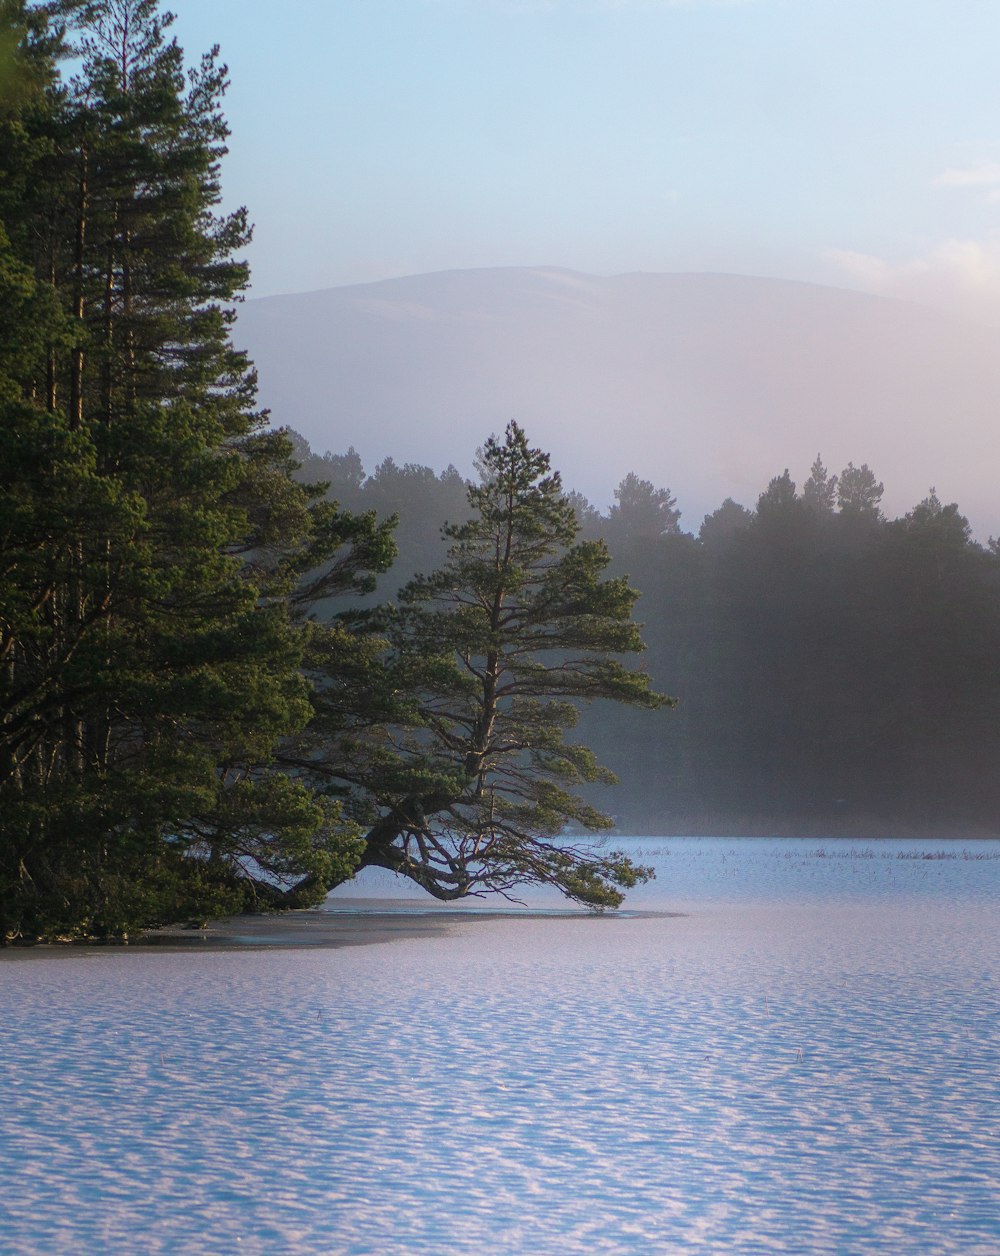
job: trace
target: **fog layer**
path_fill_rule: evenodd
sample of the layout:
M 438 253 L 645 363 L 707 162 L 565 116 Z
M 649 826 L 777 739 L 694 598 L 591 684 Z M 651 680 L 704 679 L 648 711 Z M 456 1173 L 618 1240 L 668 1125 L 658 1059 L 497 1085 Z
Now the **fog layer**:
M 300 430 L 316 449 L 356 447 L 368 466 L 385 457 L 471 471 L 471 449 L 513 417 L 551 454 L 567 482 L 601 506 L 610 502 L 612 487 L 631 469 L 678 489 L 685 527 L 696 530 L 702 517 L 728 495 L 751 505 L 761 486 L 792 459 L 792 473 L 803 477 L 818 449 L 831 466 L 867 462 L 886 483 L 885 508 L 902 514 L 935 486 L 944 500 L 959 500 L 978 536 L 1000 531 L 1000 504 L 992 474 L 1000 453 L 1000 360 L 992 333 L 909 303 L 818 285 L 719 274 L 631 274 L 602 279 L 559 269 L 507 269 L 451 271 L 246 302 L 235 335 L 259 367 L 262 399 L 278 422 Z

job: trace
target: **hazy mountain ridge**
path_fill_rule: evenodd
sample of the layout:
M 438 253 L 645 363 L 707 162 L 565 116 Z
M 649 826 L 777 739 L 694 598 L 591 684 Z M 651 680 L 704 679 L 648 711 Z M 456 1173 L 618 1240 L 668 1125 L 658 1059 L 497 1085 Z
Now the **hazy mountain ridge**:
M 800 483 L 817 451 L 835 472 L 849 460 L 869 463 L 886 485 L 885 509 L 902 514 L 935 485 L 943 500 L 957 500 L 979 535 L 1000 531 L 1000 508 L 991 473 L 1000 455 L 1000 361 L 993 332 L 912 304 L 809 283 L 719 274 L 626 274 L 605 278 L 554 268 L 508 268 L 442 272 L 249 301 L 240 310 L 236 338 L 258 365 L 262 400 L 276 420 L 300 430 L 317 450 L 357 448 L 370 471 L 383 457 L 469 471 L 476 445 L 514 417 L 552 454 L 567 483 L 605 506 L 616 484 L 629 469 L 675 490 L 689 530 L 728 495 L 752 505 L 770 477 L 788 465 Z

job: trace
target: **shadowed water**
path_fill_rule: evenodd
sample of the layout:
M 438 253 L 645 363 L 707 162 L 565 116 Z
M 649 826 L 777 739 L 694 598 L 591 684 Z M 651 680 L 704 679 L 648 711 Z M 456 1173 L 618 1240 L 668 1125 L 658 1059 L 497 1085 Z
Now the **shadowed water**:
M 444 928 L 363 948 L 81 952 L 0 961 L 0 1070 L 7 1102 L 0 1114 L 0 1252 L 642 1252 L 995 1253 L 1000 1249 L 998 1043 L 1000 844 L 699 841 L 645 838 L 627 844 L 659 877 L 633 897 L 635 916 L 457 916 Z M 400 895 L 388 879 L 375 877 L 330 901 L 336 911 L 356 910 L 358 896 Z

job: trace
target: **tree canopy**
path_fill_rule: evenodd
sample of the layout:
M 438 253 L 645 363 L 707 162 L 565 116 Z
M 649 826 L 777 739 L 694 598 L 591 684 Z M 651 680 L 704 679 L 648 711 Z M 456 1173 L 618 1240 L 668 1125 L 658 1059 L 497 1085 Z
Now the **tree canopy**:
M 993 716 L 1000 694 L 994 659 L 1000 647 L 1000 544 L 977 542 L 959 506 L 933 491 L 897 519 L 881 513 L 881 477 L 856 459 L 868 508 L 857 510 L 850 465 L 834 475 L 819 457 L 804 461 L 801 492 L 789 469 L 764 488 L 764 514 L 728 500 L 706 517 L 696 537 L 684 531 L 630 537 L 618 529 L 613 507 L 600 511 L 577 493 L 567 492 L 585 539 L 612 541 L 610 571 L 642 591 L 644 662 L 654 688 L 677 695 L 680 704 L 668 717 L 607 703 L 581 708 L 575 735 L 618 775 L 619 786 L 585 781 L 578 792 L 590 804 L 615 814 L 618 832 L 938 837 L 996 834 L 1000 810 L 1000 728 Z M 399 510 L 401 548 L 421 504 L 387 495 L 383 506 Z M 425 513 L 441 517 L 437 482 L 429 476 Z M 837 490 L 844 475 L 852 496 L 840 507 Z M 367 501 L 362 468 L 356 504 Z
M 671 702 L 651 690 L 647 674 L 627 668 L 619 657 L 644 648 L 631 614 L 637 595 L 624 578 L 603 579 L 610 558 L 602 541 L 577 541 L 578 521 L 546 454 L 531 447 L 523 430 L 512 422 L 502 438 L 490 437 L 480 455 L 481 483 L 467 488 L 469 520 L 443 528 L 450 546 L 444 566 L 405 585 L 396 604 L 375 614 L 386 648 L 379 665 L 383 692 L 392 692 L 385 723 L 353 729 L 323 708 L 338 706 L 343 690 L 321 681 L 317 684 L 318 720 L 304 735 L 295 766 L 320 780 L 349 789 L 353 815 L 369 824 L 360 866 L 379 866 L 407 876 L 439 899 L 496 891 L 509 894 L 525 883 L 549 883 L 571 898 L 592 907 L 617 906 L 625 889 L 647 874 L 618 852 L 604 852 L 560 834 L 606 831 L 613 821 L 572 792 L 575 785 L 614 779 L 586 747 L 565 738 L 578 719 L 578 704 L 603 699 L 651 710 Z
M 899 520 L 882 514 L 883 485 L 864 462 L 832 476 L 817 454 L 800 494 L 788 469 L 773 478 L 750 510 L 729 499 L 689 536 L 672 492 L 629 472 L 605 516 L 571 491 L 515 422 L 481 449 L 478 482 L 387 458 L 368 477 L 355 450 L 319 457 L 257 409 L 255 370 L 230 339 L 234 306 L 246 285 L 247 212 L 219 213 L 227 73 L 214 49 L 189 67 L 156 0 L 0 0 L 0 938 L 106 936 L 256 905 L 310 904 L 363 867 L 389 868 L 444 900 L 544 883 L 590 908 L 614 907 L 646 871 L 587 837 L 617 827 L 679 832 L 914 832 L 954 822 L 995 827 L 998 683 L 992 663 L 1000 646 L 1000 545 L 979 546 L 958 506 L 930 493 Z M 634 585 L 641 589 L 649 655 L 642 671 L 625 661 L 641 649 Z M 685 700 L 674 718 L 654 721 L 663 688 Z M 613 805 L 606 761 L 627 781 Z M 386 581 L 405 582 L 392 601 Z
M 563 740 L 582 703 L 600 697 L 653 708 L 663 701 L 616 657 L 642 647 L 630 612 L 636 595 L 623 580 L 600 580 L 609 557 L 600 543 L 574 544 L 575 515 L 546 459 L 515 426 L 484 449 L 482 485 L 386 460 L 366 484 L 368 503 L 352 514 L 324 495 L 331 480 L 351 505 L 362 486 L 357 455 L 322 459 L 315 482 L 296 473 L 301 444 L 257 411 L 255 371 L 230 339 L 233 311 L 249 275 L 239 255 L 251 236 L 245 209 L 220 215 L 220 163 L 229 133 L 220 108 L 228 77 L 215 48 L 189 67 L 156 0 L 4 0 L 0 16 L 0 820 L 0 933 L 4 938 L 110 935 L 259 904 L 310 904 L 366 863 L 395 868 L 444 898 L 546 880 L 583 903 L 613 906 L 643 872 L 618 855 L 600 855 L 556 840 L 565 827 L 601 831 L 611 823 L 565 786 L 609 778 L 586 749 Z M 389 502 L 432 492 L 447 503 L 449 559 L 434 575 L 413 579 L 396 604 L 374 614 L 361 608 L 395 555 Z M 433 526 L 405 554 L 412 571 L 433 567 L 443 551 Z
M 106 0 L 28 7 L 7 1 L 4 28 L 19 30 L 18 61 L 33 67 L 33 91 L 20 93 L 0 114 L 0 507 L 0 931 L 4 935 L 119 934 L 141 926 L 245 906 L 275 876 L 347 876 L 357 857 L 357 833 L 330 805 L 274 765 L 275 746 L 310 718 L 309 684 L 300 668 L 312 632 L 300 608 L 302 599 L 363 584 L 392 558 L 388 530 L 371 516 L 348 518 L 291 479 L 290 443 L 255 410 L 255 374 L 228 338 L 232 306 L 248 276 L 236 254 L 250 239 L 245 211 L 219 217 L 219 163 L 228 133 L 219 108 L 227 77 L 213 50 L 189 71 L 153 0 Z M 59 66 L 74 51 L 79 59 L 76 77 L 63 83 Z

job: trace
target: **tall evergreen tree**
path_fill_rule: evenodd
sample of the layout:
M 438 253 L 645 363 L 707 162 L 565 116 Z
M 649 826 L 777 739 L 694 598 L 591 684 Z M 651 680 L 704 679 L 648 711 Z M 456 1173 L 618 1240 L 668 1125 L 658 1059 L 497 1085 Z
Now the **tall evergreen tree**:
M 21 11 L 20 57 L 39 68 L 41 89 L 0 117 L 0 282 L 16 332 L 0 358 L 0 926 L 1 934 L 108 933 L 238 906 L 280 877 L 329 879 L 348 874 L 359 850 L 353 828 L 338 821 L 335 809 L 272 764 L 276 742 L 300 728 L 311 713 L 309 685 L 299 668 L 314 632 L 297 611 L 297 601 L 368 583 L 368 570 L 387 566 L 392 542 L 371 516 L 348 520 L 292 480 L 289 441 L 264 429 L 249 363 L 229 343 L 230 308 L 246 281 L 246 266 L 233 255 L 248 241 L 245 212 L 218 217 L 219 167 L 227 130 L 219 108 L 226 76 L 213 51 L 189 74 L 153 0 L 61 1 Z M 83 67 L 68 88 L 58 77 L 62 20 L 77 43 Z
M 877 481 L 874 474 L 866 463 L 856 468 L 852 461 L 841 473 L 837 488 L 837 499 L 840 512 L 844 516 L 876 522 L 882 519 L 880 504 L 884 489 L 882 482 Z
M 836 501 L 839 478 L 835 475 L 831 476 L 822 461 L 821 456 L 818 454 L 810 470 L 810 475 L 803 486 L 802 498 L 805 504 L 818 515 L 827 516 L 833 513 Z
M 507 894 L 526 883 L 550 883 L 574 900 L 596 908 L 618 905 L 624 889 L 646 875 L 619 853 L 597 851 L 561 833 L 608 830 L 612 822 L 571 791 L 575 785 L 611 779 L 586 747 L 568 742 L 565 735 L 577 720 L 577 703 L 601 699 L 651 709 L 671 702 L 651 691 L 646 674 L 626 668 L 618 656 L 643 649 L 631 612 L 637 596 L 624 579 L 601 579 L 610 558 L 602 541 L 577 543 L 578 521 L 546 454 L 530 446 L 522 429 L 511 423 L 502 439 L 490 438 L 481 454 L 481 483 L 467 492 L 472 519 L 443 529 L 451 544 L 446 566 L 402 589 L 397 610 L 386 621 L 387 668 L 410 703 L 406 721 L 358 738 L 344 777 L 361 792 L 362 813 L 371 817 L 361 866 L 380 866 L 408 876 L 438 898 L 451 899 L 492 890 Z
M 753 513 L 729 497 L 715 511 L 706 515 L 699 530 L 699 541 L 708 546 L 724 545 L 731 544 L 735 538 L 746 533 L 752 525 L 754 517 Z
M 680 511 L 676 508 L 676 499 L 667 488 L 656 489 L 651 481 L 640 479 L 635 473 L 629 472 L 614 491 L 615 502 L 610 508 L 608 518 L 608 532 L 618 541 L 630 546 L 655 543 L 665 536 L 675 536 L 679 534 Z
M 782 474 L 771 479 L 766 490 L 758 498 L 756 513 L 757 522 L 762 525 L 782 527 L 799 518 L 801 501 L 796 494 L 796 486 L 786 467 Z

